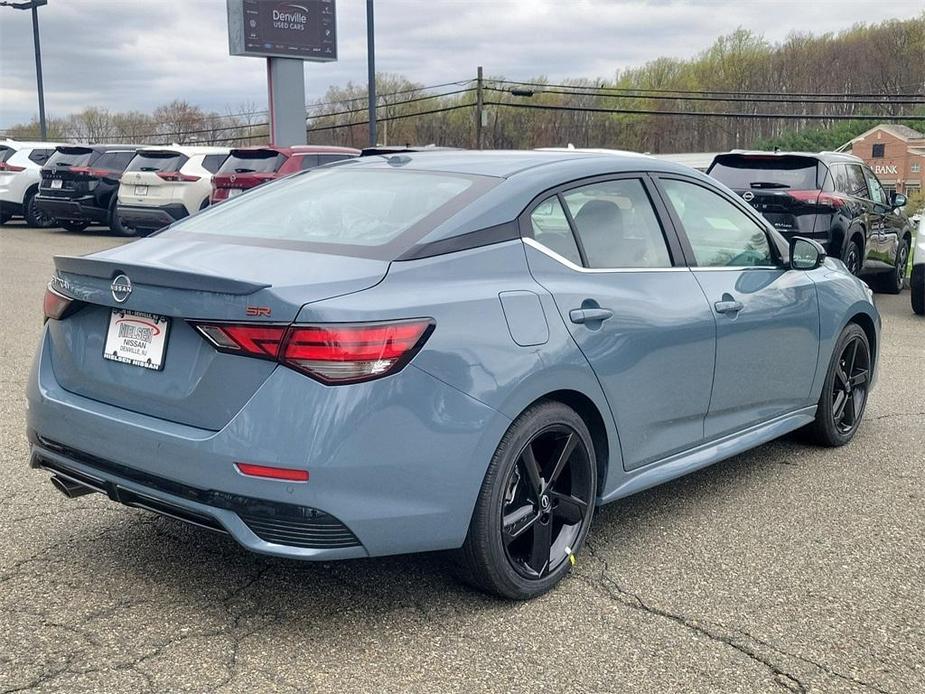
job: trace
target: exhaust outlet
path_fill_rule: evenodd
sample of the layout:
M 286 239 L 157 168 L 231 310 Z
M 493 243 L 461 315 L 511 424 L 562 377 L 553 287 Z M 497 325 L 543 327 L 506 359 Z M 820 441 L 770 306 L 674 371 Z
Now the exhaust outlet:
M 57 475 L 53 475 L 50 479 L 53 486 L 68 498 L 74 498 L 95 492 L 96 490 L 79 483 L 66 479 Z

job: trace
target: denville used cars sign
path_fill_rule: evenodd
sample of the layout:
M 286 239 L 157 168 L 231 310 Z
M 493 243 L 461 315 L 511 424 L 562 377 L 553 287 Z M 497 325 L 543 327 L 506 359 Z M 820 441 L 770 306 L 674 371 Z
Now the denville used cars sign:
M 337 60 L 336 21 L 336 9 L 335 0 L 294 0 L 286 2 L 275 0 L 228 0 L 229 48 L 232 55 L 267 57 L 280 57 L 323 62 Z

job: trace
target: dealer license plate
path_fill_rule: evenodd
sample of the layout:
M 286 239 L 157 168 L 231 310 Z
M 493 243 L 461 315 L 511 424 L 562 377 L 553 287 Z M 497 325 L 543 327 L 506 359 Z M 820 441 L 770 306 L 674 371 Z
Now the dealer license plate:
M 163 368 L 165 350 L 170 318 L 153 314 L 116 309 L 112 309 L 109 324 L 103 358 L 152 370 L 159 370 Z
M 241 194 L 244 191 L 241 189 L 235 189 L 233 188 L 228 190 L 228 194 L 227 197 L 230 198 L 235 197 Z
M 51 179 L 50 187 L 53 189 L 61 189 L 63 184 L 63 183 L 62 179 L 53 179 L 52 181 Z

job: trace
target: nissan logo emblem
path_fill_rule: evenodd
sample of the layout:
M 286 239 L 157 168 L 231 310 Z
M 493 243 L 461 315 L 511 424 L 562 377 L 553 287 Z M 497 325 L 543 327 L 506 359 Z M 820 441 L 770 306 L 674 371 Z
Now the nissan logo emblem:
M 749 202 L 753 200 L 755 196 L 753 195 L 755 194 L 750 191 L 746 191 L 742 196 L 744 200 Z
M 118 274 L 113 280 L 111 286 L 111 292 L 113 297 L 116 302 L 123 303 L 129 298 L 133 290 L 133 286 L 131 281 L 127 275 L 123 274 Z

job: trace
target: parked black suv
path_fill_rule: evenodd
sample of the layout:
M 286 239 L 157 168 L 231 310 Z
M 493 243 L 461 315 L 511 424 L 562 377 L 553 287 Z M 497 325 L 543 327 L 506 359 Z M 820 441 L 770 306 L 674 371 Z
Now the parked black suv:
M 913 238 L 912 225 L 900 208 L 907 202 L 903 195 L 886 193 L 872 171 L 858 158 L 851 155 L 830 152 L 814 153 L 733 151 L 715 157 L 707 173 L 733 190 L 771 222 L 785 237 L 797 235 L 813 238 L 824 246 L 829 255 L 840 258 L 853 274 L 867 276 L 874 288 L 889 293 L 898 293 L 902 290 L 904 273 Z
M 135 154 L 138 146 L 130 145 L 70 145 L 57 147 L 42 169 L 42 178 L 36 198 L 36 205 L 43 214 L 56 219 L 61 226 L 70 231 L 81 231 L 93 223 L 108 225 L 113 232 L 120 235 L 127 235 L 120 222 L 117 210 L 117 193 L 122 173 Z

